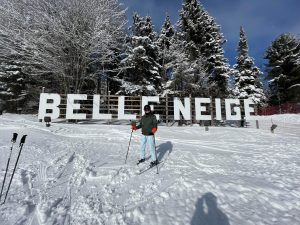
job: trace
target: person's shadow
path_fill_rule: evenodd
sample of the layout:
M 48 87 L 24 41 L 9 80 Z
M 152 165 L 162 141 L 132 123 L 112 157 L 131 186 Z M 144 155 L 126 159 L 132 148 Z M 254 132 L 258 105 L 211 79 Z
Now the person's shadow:
M 191 225 L 230 225 L 228 217 L 218 208 L 217 203 L 217 199 L 215 195 L 209 192 L 205 194 L 200 198 L 199 198 L 196 204 L 196 209 L 191 222 Z
M 171 153 L 173 149 L 173 145 L 172 142 L 168 141 L 165 143 L 160 144 L 157 148 L 157 152 L 158 156 L 157 157 L 160 162 L 164 157 L 167 152 L 168 152 L 168 155 L 170 155 L 170 153 Z

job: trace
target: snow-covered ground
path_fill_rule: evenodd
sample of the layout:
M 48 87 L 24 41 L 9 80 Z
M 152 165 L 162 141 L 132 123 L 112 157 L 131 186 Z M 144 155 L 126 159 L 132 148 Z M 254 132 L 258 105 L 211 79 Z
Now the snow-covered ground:
M 21 135 L 28 134 L 19 165 L 6 204 L 0 206 L 0 225 L 7 225 L 48 225 L 52 224 L 93 225 L 101 224 L 112 225 L 122 224 L 133 225 L 186 225 L 300 225 L 300 115 L 286 115 L 272 116 L 273 123 L 278 125 L 274 134 L 270 132 L 271 117 L 260 118 L 260 129 L 255 129 L 255 123 L 251 123 L 250 128 L 220 127 L 212 127 L 206 132 L 204 128 L 196 125 L 192 127 L 170 127 L 160 126 L 156 138 L 158 157 L 161 161 L 158 175 L 155 167 L 139 175 L 139 171 L 146 167 L 150 160 L 144 165 L 136 166 L 139 154 L 139 131 L 134 133 L 127 163 L 124 162 L 130 135 L 130 127 L 125 125 L 106 125 L 94 123 L 72 124 L 54 123 L 48 128 L 42 123 L 37 122 L 37 117 L 29 115 L 20 115 L 6 114 L 0 117 L 0 179 L 1 185 L 11 144 L 12 132 L 19 133 L 18 143 Z M 12 162 L 16 159 L 17 145 L 15 145 Z

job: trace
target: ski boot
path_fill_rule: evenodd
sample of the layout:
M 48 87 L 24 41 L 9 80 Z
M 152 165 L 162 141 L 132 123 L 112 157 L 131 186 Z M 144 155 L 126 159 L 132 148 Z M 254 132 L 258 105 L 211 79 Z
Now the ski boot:
M 141 163 L 145 162 L 145 159 L 140 159 L 137 164 L 137 165 Z
M 153 161 L 150 163 L 150 167 L 152 167 L 159 164 L 159 162 L 160 161 L 157 160 Z

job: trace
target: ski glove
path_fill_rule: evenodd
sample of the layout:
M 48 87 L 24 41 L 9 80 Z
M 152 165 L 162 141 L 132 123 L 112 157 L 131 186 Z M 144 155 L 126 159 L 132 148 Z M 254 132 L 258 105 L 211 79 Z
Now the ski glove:
M 152 133 L 155 134 L 157 130 L 157 128 L 152 128 Z
M 136 131 L 137 129 L 136 125 L 132 125 L 131 128 L 133 131 Z

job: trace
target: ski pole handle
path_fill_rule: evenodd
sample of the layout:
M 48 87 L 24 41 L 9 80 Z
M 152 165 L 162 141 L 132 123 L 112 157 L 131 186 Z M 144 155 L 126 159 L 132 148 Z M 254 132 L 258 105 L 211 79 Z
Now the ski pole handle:
M 18 136 L 18 134 L 17 133 L 13 133 L 13 137 L 11 141 L 11 142 L 15 143 Z
M 27 135 L 23 135 L 23 136 L 20 141 L 20 148 L 22 144 L 23 145 L 25 142 Z

